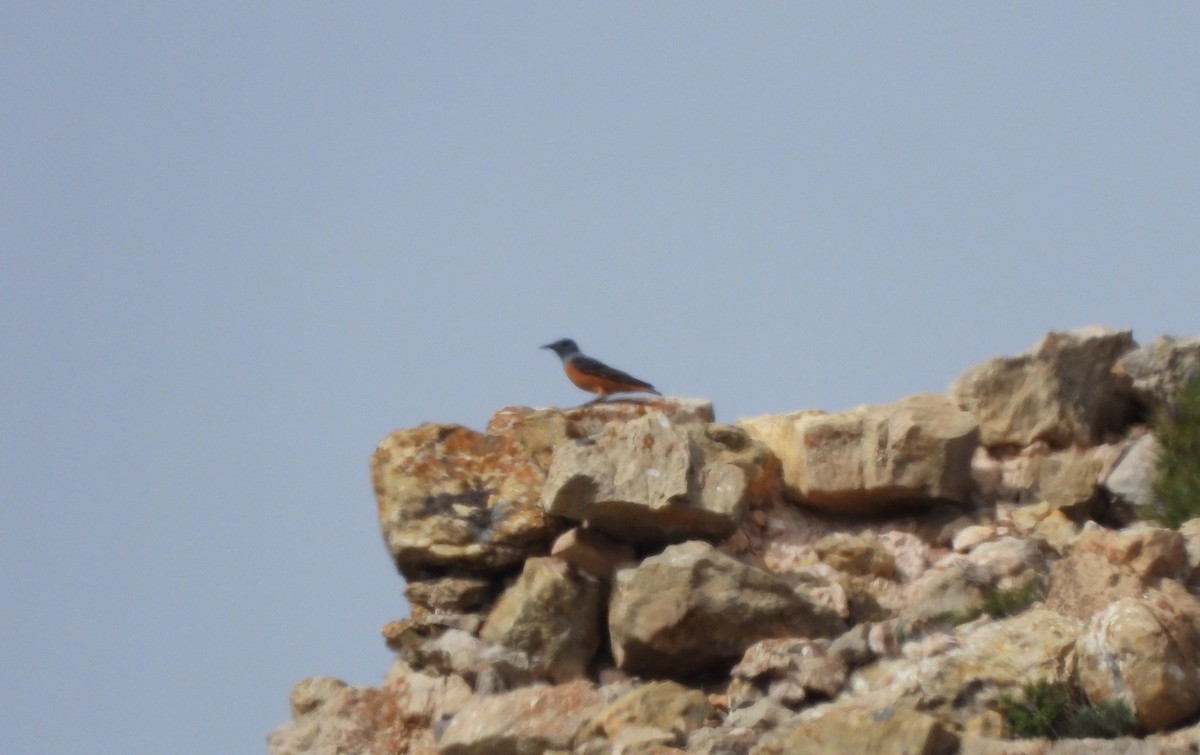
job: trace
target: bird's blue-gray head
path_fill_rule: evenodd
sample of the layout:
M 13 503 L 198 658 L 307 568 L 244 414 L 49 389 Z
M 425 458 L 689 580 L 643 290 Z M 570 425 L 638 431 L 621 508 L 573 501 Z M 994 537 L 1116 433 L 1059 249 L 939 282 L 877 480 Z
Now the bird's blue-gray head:
M 576 343 L 570 339 L 561 339 L 552 343 L 545 345 L 540 348 L 553 350 L 561 359 L 565 360 L 575 355 L 581 353 Z

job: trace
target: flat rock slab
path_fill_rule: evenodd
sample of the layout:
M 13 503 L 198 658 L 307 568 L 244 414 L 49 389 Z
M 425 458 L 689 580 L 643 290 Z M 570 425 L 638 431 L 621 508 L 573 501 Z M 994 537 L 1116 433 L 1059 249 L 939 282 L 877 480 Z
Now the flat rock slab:
M 958 737 L 935 717 L 913 710 L 889 707 L 876 708 L 833 708 L 829 713 L 796 726 L 787 727 L 767 737 L 750 751 L 751 755 L 828 755 L 832 753 L 870 753 L 880 755 L 948 755 L 958 751 Z
M 780 460 L 785 491 L 794 501 L 835 514 L 880 515 L 934 501 L 968 502 L 972 485 L 971 460 L 980 439 L 975 417 L 959 409 L 949 398 L 935 394 L 918 394 L 887 405 L 864 406 L 834 414 L 811 410 L 739 420 L 739 425 L 766 445 Z

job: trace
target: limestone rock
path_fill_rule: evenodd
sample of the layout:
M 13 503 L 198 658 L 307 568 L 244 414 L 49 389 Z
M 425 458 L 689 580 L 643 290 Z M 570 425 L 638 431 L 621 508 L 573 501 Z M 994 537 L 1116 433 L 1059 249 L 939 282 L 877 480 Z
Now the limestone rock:
M 556 540 L 551 550 L 552 555 L 570 564 L 580 571 L 588 574 L 606 583 L 611 581 L 614 572 L 619 567 L 632 564 L 635 556 L 634 548 L 625 543 L 619 543 L 591 529 L 576 527 L 566 532 Z
M 867 621 L 855 625 L 837 638 L 833 640 L 828 649 L 828 655 L 838 660 L 849 669 L 866 664 L 875 659 L 877 654 L 871 643 L 871 632 L 873 625 Z
M 678 739 L 672 732 L 644 726 L 631 726 L 622 729 L 613 739 L 594 739 L 575 748 L 568 755 L 689 755 L 685 751 L 671 745 Z M 560 755 L 557 753 L 547 753 L 547 755 Z
M 424 580 L 407 580 L 405 595 L 413 611 L 414 618 L 423 618 L 425 614 L 467 613 L 482 609 L 493 598 L 496 591 L 492 581 L 483 576 L 461 575 L 448 575 L 443 577 Z
M 1074 553 L 1054 564 L 1051 571 L 1045 606 L 1061 613 L 1084 621 L 1120 597 L 1135 596 L 1141 593 L 1145 585 L 1142 579 L 1132 572 L 1111 563 L 1101 555 L 1094 553 Z
M 845 663 L 830 651 L 829 640 L 793 639 L 766 639 L 752 645 L 731 672 L 732 680 L 729 688 L 730 706 L 736 708 L 747 707 L 765 696 L 785 706 L 794 707 L 813 698 L 834 698 L 844 687 L 847 680 L 847 668 Z
M 954 533 L 951 546 L 956 553 L 967 553 L 977 546 L 992 539 L 996 536 L 996 528 L 988 525 L 970 525 Z
M 538 504 L 554 448 L 568 439 L 590 436 L 611 425 L 622 425 L 642 416 L 663 417 L 673 422 L 689 422 L 713 416 L 711 402 L 694 400 L 666 399 L 657 402 L 596 404 L 567 410 L 514 407 L 496 412 L 485 434 L 458 425 L 428 424 L 392 433 L 380 443 L 370 462 L 384 541 L 405 578 L 419 580 L 454 573 L 488 572 L 517 565 L 528 556 L 543 554 L 563 526 Z
M 1156 500 L 1153 488 L 1159 459 L 1160 447 L 1155 436 L 1150 432 L 1128 444 L 1116 463 L 1103 479 L 1103 487 L 1113 496 L 1132 505 L 1137 509 L 1147 512 L 1154 508 Z
M 1042 579 L 1048 568 L 1048 549 L 1037 540 L 1005 536 L 979 545 L 965 557 L 969 562 L 982 568 L 987 575 L 990 583 L 1002 589 L 1008 589 L 1029 583 L 1030 579 Z
M 906 708 L 885 707 L 878 709 L 863 707 L 841 707 L 832 709 L 824 715 L 769 735 L 750 751 L 751 755 L 828 755 L 832 753 L 869 753 L 876 755 L 949 755 L 958 750 L 958 737 L 933 716 Z
M 1076 641 L 1083 631 L 1083 623 L 1048 610 L 1036 608 L 1012 617 L 983 624 L 973 628 L 966 626 L 948 651 L 934 661 L 926 662 L 918 682 L 920 706 L 925 710 L 945 707 L 961 718 L 995 706 L 1000 694 L 1017 690 L 1023 684 L 1037 680 L 1064 681 L 1069 677 Z
M 488 423 L 488 435 L 515 437 L 528 449 L 543 470 L 548 469 L 554 447 L 564 439 L 584 438 L 598 434 L 609 424 L 627 422 L 644 416 L 664 415 L 676 424 L 709 423 L 714 421 L 713 403 L 705 399 L 669 397 L 648 402 L 602 402 L 564 409 L 554 408 L 509 407 L 496 412 Z
M 1050 740 L 1043 739 L 1013 740 L 994 738 L 973 738 L 963 737 L 961 755 L 1194 755 L 1195 750 L 1187 746 L 1154 743 L 1130 737 L 1111 739 L 1072 739 Z
M 603 699 L 590 682 L 579 680 L 555 686 L 531 686 L 504 693 L 474 698 L 451 719 L 438 744 L 438 752 L 442 755 L 523 755 L 551 750 L 570 750 L 572 740 L 579 727 L 602 707 Z
M 392 622 L 384 626 L 384 634 L 390 648 L 396 651 L 400 660 L 411 669 L 444 676 L 455 675 L 474 685 L 478 693 L 492 693 L 530 684 L 535 678 L 545 676 L 540 661 L 536 664 L 528 654 L 517 650 L 487 643 L 472 633 L 461 629 L 430 626 L 427 619 Z
M 419 671 L 430 669 L 436 673 L 447 673 L 451 671 L 474 678 L 466 672 L 476 665 L 474 658 L 479 652 L 481 643 L 473 633 L 439 621 L 439 616 L 388 622 L 382 630 L 386 643 L 406 664 Z M 479 629 L 476 622 L 474 629 Z
M 681 744 L 691 732 L 701 727 L 713 713 L 713 707 L 704 693 L 670 681 L 662 681 L 648 684 L 625 694 L 603 708 L 581 727 L 576 737 L 576 745 L 600 738 L 615 740 L 627 729 L 650 729 L 667 733 L 670 739 L 666 744 Z
M 765 493 L 774 478 L 771 455 L 742 431 L 728 425 L 673 422 L 666 414 L 654 414 L 607 426 L 595 435 L 556 447 L 541 502 L 548 513 L 588 523 L 589 527 L 627 542 L 644 543 L 676 542 L 692 538 L 723 538 L 732 534 L 750 499 Z
M 1080 519 L 1092 516 L 1099 510 L 1098 488 L 1101 475 L 1106 465 L 1106 459 L 1101 455 L 1091 451 L 1072 448 L 1058 452 L 1034 456 L 1033 481 L 1028 493 L 1032 498 L 1048 503 L 1052 509 L 1062 510 L 1066 513 Z
M 1102 555 L 1113 564 L 1129 569 L 1142 578 L 1148 580 L 1161 577 L 1177 578 L 1183 575 L 1187 562 L 1186 540 L 1178 531 L 1146 524 L 1141 524 L 1121 530 L 1111 530 L 1089 523 L 1081 533 L 1076 544 L 1076 552 L 1090 552 Z
M 991 359 L 973 368 L 958 378 L 950 389 L 957 404 L 978 418 L 983 445 L 1025 447 L 1040 439 L 1054 447 L 1099 443 L 1107 432 L 1120 432 L 1134 413 L 1130 399 L 1117 391 L 1117 378 L 1110 372 L 1116 360 L 1135 347 L 1131 331 L 1090 327 L 1062 332 L 1050 332 L 1030 351 L 1016 356 Z
M 1076 541 L 1071 553 L 1051 567 L 1046 606 L 1067 615 L 1086 620 L 1119 598 L 1139 596 L 1146 587 L 1164 578 L 1186 579 L 1190 573 L 1185 540 L 1181 533 L 1156 527 L 1141 526 L 1119 531 L 1108 530 L 1089 522 Z
M 331 685 L 310 680 L 300 683 L 294 691 L 294 700 L 320 701 L 313 708 L 303 703 L 293 720 L 273 732 L 268 739 L 269 755 L 322 755 L 335 752 L 373 753 L 434 752 L 435 738 L 430 726 L 456 712 L 470 699 L 470 689 L 462 679 L 455 676 L 436 678 L 414 673 L 399 673 L 379 688 Z
M 1161 336 L 1148 345 L 1129 351 L 1118 360 L 1113 369 L 1118 381 L 1118 386 L 1148 407 L 1157 408 L 1167 405 L 1186 382 L 1193 376 L 1200 374 L 1200 338 L 1178 339 L 1167 336 Z
M 900 625 L 919 629 L 940 624 L 954 624 L 978 616 L 983 610 L 985 589 L 992 583 L 991 575 L 984 569 L 961 555 L 941 560 L 905 589 L 903 607 L 898 618 Z
M 638 566 L 617 572 L 609 612 L 609 625 L 614 657 L 619 667 L 631 673 L 658 674 L 680 678 L 727 669 L 756 641 L 773 637 L 825 637 L 839 634 L 846 628 L 838 614 L 816 603 L 783 580 L 764 571 L 743 564 L 703 542 L 695 541 L 668 547 L 659 555 L 647 559 Z
M 597 580 L 574 571 L 564 562 L 551 556 L 527 560 L 520 578 L 498 599 L 479 634 L 483 640 L 527 653 L 539 661 L 547 678 L 558 683 L 583 676 L 600 643 L 601 586 Z
M 560 526 L 537 505 L 545 475 L 521 443 L 510 436 L 485 435 L 460 426 L 427 424 L 413 429 L 397 431 L 382 441 L 372 458 L 372 473 L 384 539 L 401 572 L 410 579 L 422 579 L 431 567 L 480 571 L 515 565 L 532 553 L 546 548 Z
M 836 571 L 853 575 L 891 578 L 895 569 L 895 559 L 874 533 L 868 531 L 857 535 L 846 533 L 835 533 L 814 542 L 813 547 L 821 561 Z
M 917 503 L 939 500 L 967 503 L 972 485 L 971 460 L 979 439 L 975 420 L 941 395 L 919 394 L 885 405 L 865 406 L 835 414 L 805 411 L 740 420 L 739 425 L 768 446 L 781 462 L 785 490 L 790 498 L 829 512 L 849 514 L 882 514 Z
M 996 709 L 1001 694 L 1017 692 L 1024 684 L 1042 679 L 1057 682 L 1069 681 L 1073 667 L 1075 644 L 1084 627 L 1083 623 L 1047 610 L 1035 608 L 1012 617 L 991 621 L 981 619 L 946 630 L 907 636 L 898 652 L 876 644 L 873 629 L 884 629 L 884 624 L 871 628 L 869 641 L 878 648 L 879 661 L 856 669 L 845 689 L 835 700 L 799 712 L 797 722 L 823 717 L 839 709 L 866 709 L 886 715 L 888 710 L 915 709 L 933 715 L 954 731 L 979 730 L 979 718 Z
M 293 686 L 290 696 L 290 703 L 293 718 L 297 718 L 318 708 L 340 691 L 348 686 L 346 682 L 332 677 L 310 677 L 299 682 Z
M 1129 705 L 1141 725 L 1150 731 L 1159 731 L 1173 726 L 1200 713 L 1200 602 L 1176 583 L 1167 580 L 1160 590 L 1150 590 L 1144 598 L 1121 598 L 1091 620 L 1085 633 L 1078 641 L 1078 677 L 1080 685 L 1093 704 L 1119 698 Z

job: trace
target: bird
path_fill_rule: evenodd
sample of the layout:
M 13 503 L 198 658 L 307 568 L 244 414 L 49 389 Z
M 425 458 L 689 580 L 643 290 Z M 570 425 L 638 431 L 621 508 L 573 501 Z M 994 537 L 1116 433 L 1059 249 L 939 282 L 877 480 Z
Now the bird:
M 603 400 L 610 394 L 624 392 L 644 392 L 661 396 L 662 394 L 650 384 L 583 354 L 574 340 L 564 338 L 541 347 L 552 350 L 561 358 L 566 375 L 577 387 L 599 395 L 593 401 Z

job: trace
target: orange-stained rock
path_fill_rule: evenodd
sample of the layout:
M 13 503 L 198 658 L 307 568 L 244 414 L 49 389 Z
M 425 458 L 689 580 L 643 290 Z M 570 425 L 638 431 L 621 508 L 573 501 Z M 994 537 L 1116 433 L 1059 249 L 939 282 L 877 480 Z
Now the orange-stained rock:
M 1078 537 L 1070 554 L 1051 566 L 1046 606 L 1062 613 L 1085 621 L 1120 598 L 1140 596 L 1146 588 L 1165 578 L 1186 580 L 1189 573 L 1185 538 L 1176 531 L 1143 525 L 1123 530 L 1109 530 L 1089 522 Z
M 564 528 L 564 523 L 549 514 L 538 504 L 554 447 L 565 440 L 597 433 L 610 424 L 623 424 L 650 414 L 688 422 L 712 416 L 711 404 L 701 400 L 669 399 L 652 402 L 605 403 L 563 410 L 514 407 L 496 412 L 486 434 L 452 424 L 428 424 L 392 433 L 380 443 L 370 462 L 380 523 L 386 545 L 405 578 L 422 579 L 448 572 L 477 572 L 514 567 L 529 556 L 545 554 L 553 538 Z
M 485 435 L 461 426 L 428 424 L 409 430 L 397 431 L 382 441 L 372 458 L 372 472 L 384 540 L 403 575 L 419 579 L 429 567 L 485 570 L 515 565 L 531 554 L 545 548 L 561 526 L 537 505 L 544 476 L 526 447 L 510 436 Z
M 393 753 L 411 755 L 433 755 L 436 751 L 436 738 L 430 727 L 443 717 L 455 714 L 471 697 L 471 691 L 461 677 L 452 676 L 436 678 L 401 669 L 378 688 L 352 686 L 326 679 L 304 679 L 293 688 L 294 719 L 271 733 L 268 739 L 269 755 L 316 755 L 320 753 Z

